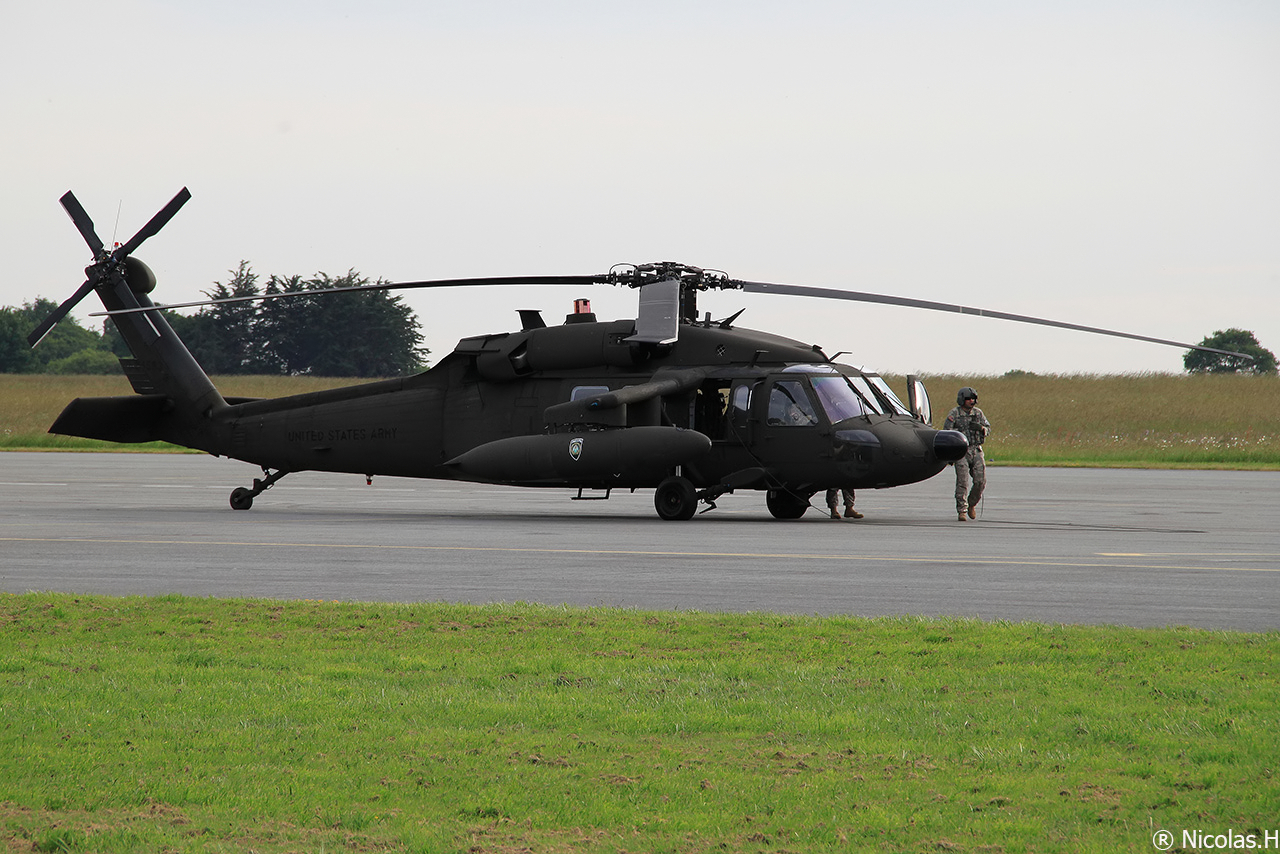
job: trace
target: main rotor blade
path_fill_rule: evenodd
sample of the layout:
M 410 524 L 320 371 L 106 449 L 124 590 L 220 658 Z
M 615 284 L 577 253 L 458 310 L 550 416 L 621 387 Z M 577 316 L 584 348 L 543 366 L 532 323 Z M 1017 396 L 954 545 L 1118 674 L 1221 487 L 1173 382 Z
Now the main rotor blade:
M 1188 349 L 1198 350 L 1253 359 L 1247 354 L 1141 335 L 1046 319 L 954 304 L 854 291 L 849 291 L 782 284 L 743 281 L 739 283 L 746 292 L 802 296 L 875 303 L 982 316 L 1018 322 L 1048 326 L 1077 331 L 1112 336 Z
M 115 252 L 116 258 L 123 258 L 133 253 L 145 240 L 154 235 L 166 224 L 192 196 L 185 187 L 136 234 L 126 243 Z
M 575 285 L 603 284 L 608 282 L 608 275 L 576 276 L 525 276 L 432 280 L 412 282 L 380 283 L 370 285 L 310 290 L 291 291 L 151 306 L 90 313 L 90 317 L 115 316 L 150 311 L 219 305 L 287 298 L 381 291 L 454 287 L 516 285 Z
M 59 199 L 62 205 L 93 253 L 95 261 L 99 256 L 105 246 L 96 234 L 94 224 L 91 219 L 70 190 Z
M 74 294 L 59 306 L 38 326 L 29 335 L 27 340 L 30 347 L 36 346 L 68 312 L 90 292 L 95 288 L 95 280 L 86 280 Z

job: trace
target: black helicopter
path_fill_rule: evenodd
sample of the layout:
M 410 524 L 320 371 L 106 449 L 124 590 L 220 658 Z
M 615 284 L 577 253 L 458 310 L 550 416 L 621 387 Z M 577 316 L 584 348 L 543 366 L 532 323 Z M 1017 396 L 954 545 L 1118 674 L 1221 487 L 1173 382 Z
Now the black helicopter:
M 886 488 L 928 479 L 965 454 L 968 442 L 960 432 L 932 429 L 924 384 L 910 377 L 904 403 L 879 376 L 836 363 L 817 346 L 733 325 L 739 314 L 717 321 L 697 313 L 698 292 L 717 289 L 863 301 L 973 314 L 1148 341 L 1188 349 L 1210 348 L 1043 319 L 884 295 L 729 279 L 724 273 L 667 262 L 616 266 L 608 274 L 435 280 L 310 291 L 308 295 L 366 290 L 509 285 L 616 285 L 639 290 L 638 319 L 599 321 L 583 299 L 561 325 L 548 326 L 537 311 L 521 311 L 522 330 L 465 338 L 433 368 L 414 376 L 274 399 L 223 397 L 158 310 L 206 303 L 159 306 L 150 300 L 156 276 L 133 252 L 167 223 L 190 197 L 185 187 L 129 241 L 109 251 L 95 233 L 93 222 L 70 191 L 60 201 L 94 254 L 83 284 L 29 335 L 33 347 L 88 293 L 95 290 L 133 355 L 120 361 L 135 395 L 73 399 L 50 428 L 52 433 L 126 443 L 162 441 L 256 464 L 265 475 L 230 493 L 231 508 L 246 511 L 257 496 L 290 473 L 310 470 L 576 489 L 578 498 L 607 498 L 612 489 L 654 488 L 656 513 L 665 520 L 684 520 L 736 489 L 764 491 L 767 508 L 776 519 L 799 519 L 815 492 L 833 487 Z

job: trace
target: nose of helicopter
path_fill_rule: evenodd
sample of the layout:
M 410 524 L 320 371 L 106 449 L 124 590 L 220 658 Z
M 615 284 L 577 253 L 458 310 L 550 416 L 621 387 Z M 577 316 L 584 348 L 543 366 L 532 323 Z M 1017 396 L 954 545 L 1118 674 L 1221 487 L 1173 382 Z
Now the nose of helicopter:
M 962 433 L 952 430 L 943 430 L 936 433 L 933 440 L 933 448 L 935 456 L 942 462 L 955 462 L 964 457 L 968 449 L 968 441 Z
M 851 483 L 869 483 L 877 487 L 912 483 L 932 477 L 944 469 L 946 464 L 961 459 L 967 451 L 968 443 L 964 435 L 956 431 L 936 431 L 915 419 L 894 418 L 867 424 L 851 420 L 837 425 L 832 437 L 838 476 Z

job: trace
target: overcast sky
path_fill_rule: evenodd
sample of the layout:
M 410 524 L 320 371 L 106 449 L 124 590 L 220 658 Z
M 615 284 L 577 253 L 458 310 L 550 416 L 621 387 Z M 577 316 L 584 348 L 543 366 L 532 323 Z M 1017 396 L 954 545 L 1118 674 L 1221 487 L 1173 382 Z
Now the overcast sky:
M 1225 0 L 1134 2 L 752 2 L 748 0 L 329 2 L 189 2 L 17 0 L 5 5 L 6 49 L 0 53 L 0 212 L 7 250 L 0 305 L 71 295 L 90 254 L 57 202 L 71 188 L 107 240 L 125 241 L 184 185 L 194 197 L 170 224 L 136 253 L 158 273 L 158 302 L 194 300 L 245 259 L 262 275 L 358 272 L 391 280 L 526 274 L 595 274 L 618 263 L 669 260 L 724 270 L 736 278 L 868 291 L 969 305 L 1194 342 L 1220 328 L 1243 327 L 1280 352 L 1280 3 Z M 1181 349 L 911 309 L 728 292 L 701 299 L 717 319 L 746 308 L 739 325 L 785 334 L 882 372 L 1180 372 Z M 585 295 L 602 318 L 635 317 L 635 293 L 601 286 L 595 289 L 497 289 L 407 294 L 436 358 L 465 336 L 518 329 L 517 308 L 539 308 L 554 323 Z M 76 316 L 100 307 L 90 297 Z

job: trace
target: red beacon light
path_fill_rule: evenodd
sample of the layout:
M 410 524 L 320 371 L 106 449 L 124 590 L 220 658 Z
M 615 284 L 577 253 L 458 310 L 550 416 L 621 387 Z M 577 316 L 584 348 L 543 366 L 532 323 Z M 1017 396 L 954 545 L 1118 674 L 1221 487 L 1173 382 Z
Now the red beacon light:
M 566 317 L 566 323 L 592 323 L 596 322 L 596 318 L 591 309 L 590 300 L 584 298 L 574 299 L 573 308 L 573 313 Z

